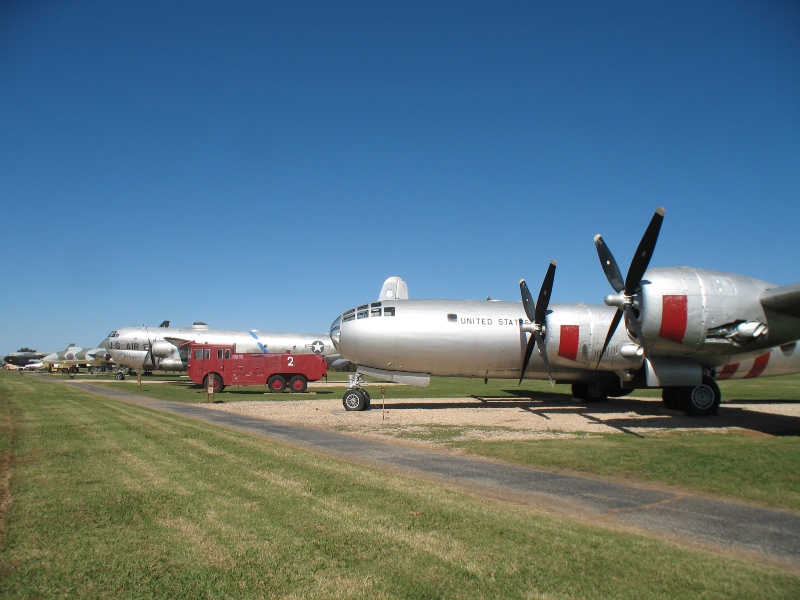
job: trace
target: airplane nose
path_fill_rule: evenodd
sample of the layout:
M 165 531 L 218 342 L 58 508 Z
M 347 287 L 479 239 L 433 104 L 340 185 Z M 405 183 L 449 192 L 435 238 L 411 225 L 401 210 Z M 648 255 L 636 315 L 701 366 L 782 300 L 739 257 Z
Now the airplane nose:
M 341 325 L 341 315 L 332 323 L 330 330 L 330 337 L 337 351 L 339 350 L 341 331 L 340 327 Z

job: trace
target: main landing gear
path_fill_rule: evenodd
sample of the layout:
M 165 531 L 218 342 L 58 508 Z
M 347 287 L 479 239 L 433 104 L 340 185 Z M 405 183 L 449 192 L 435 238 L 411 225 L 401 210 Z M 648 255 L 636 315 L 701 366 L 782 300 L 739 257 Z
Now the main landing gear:
M 368 409 L 371 404 L 371 399 L 369 393 L 361 387 L 362 381 L 360 373 L 356 372 L 355 374 L 349 376 L 349 388 L 345 393 L 343 397 L 343 405 L 346 411 L 362 411 Z
M 707 416 L 717 414 L 721 399 L 721 393 L 715 380 L 708 375 L 704 375 L 700 384 L 695 386 L 666 387 L 662 389 L 662 397 L 665 409 L 685 412 L 688 416 Z M 587 403 L 594 403 L 605 402 L 610 397 L 620 397 L 628 394 L 632 391 L 607 382 L 594 382 L 587 384 L 572 384 L 572 393 L 574 397 Z
M 700 384 L 696 386 L 687 386 L 663 388 L 662 397 L 665 408 L 672 410 L 684 411 L 688 416 L 705 416 L 717 414 L 721 399 L 721 393 L 715 380 L 707 375 L 704 375 Z

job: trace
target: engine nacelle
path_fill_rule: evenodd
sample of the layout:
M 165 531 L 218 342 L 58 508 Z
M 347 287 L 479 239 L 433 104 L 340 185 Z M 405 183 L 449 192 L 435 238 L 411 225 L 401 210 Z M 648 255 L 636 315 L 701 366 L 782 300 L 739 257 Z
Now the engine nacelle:
M 741 352 L 754 347 L 765 345 L 768 332 L 767 320 L 758 298 L 764 290 L 772 286 L 766 282 L 739 275 L 686 267 L 674 268 L 654 268 L 647 271 L 642 281 L 642 290 L 639 297 L 642 331 L 650 349 L 658 348 L 682 354 L 692 354 L 700 350 L 721 354 Z
M 167 358 L 173 355 L 177 349 L 176 346 L 165 340 L 158 340 L 153 343 L 151 348 L 153 356 L 160 358 Z
M 595 368 L 616 309 L 599 305 L 576 304 L 572 305 L 559 305 L 558 310 L 548 313 L 546 323 L 546 341 L 548 360 L 552 365 L 570 368 Z M 599 366 L 599 370 L 634 371 L 641 367 L 643 359 L 643 349 L 631 341 L 623 327 L 618 327 Z

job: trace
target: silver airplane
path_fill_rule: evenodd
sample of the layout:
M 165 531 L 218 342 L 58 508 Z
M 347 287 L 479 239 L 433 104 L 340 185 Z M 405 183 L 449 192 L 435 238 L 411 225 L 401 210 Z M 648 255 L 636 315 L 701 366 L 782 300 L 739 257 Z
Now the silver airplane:
M 114 378 L 123 380 L 126 372 L 140 370 L 148 373 L 156 370 L 175 371 L 186 371 L 188 358 L 186 349 L 181 346 L 189 342 L 235 344 L 240 353 L 284 353 L 288 351 L 301 354 L 313 353 L 323 355 L 330 366 L 338 366 L 346 362 L 332 345 L 328 334 L 268 333 L 253 330 L 247 331 L 213 330 L 206 323 L 196 322 L 189 328 L 171 328 L 167 320 L 158 327 L 127 327 L 112 331 L 101 344 L 120 368 Z
M 660 388 L 665 406 L 692 415 L 716 414 L 722 397 L 716 380 L 800 373 L 800 283 L 781 287 L 741 275 L 688 267 L 648 269 L 665 211 L 659 207 L 643 237 L 625 279 L 601 236 L 594 237 L 603 270 L 615 293 L 605 297 L 604 304 L 549 304 L 557 264 L 551 261 L 536 303 L 523 279 L 520 283 L 522 302 L 449 300 L 408 300 L 406 283 L 397 277 L 387 280 L 378 300 L 346 311 L 331 324 L 330 337 L 341 355 L 360 366 L 342 400 L 346 410 L 364 410 L 371 401 L 361 384 L 361 375 L 426 387 L 431 375 L 485 378 L 542 379 L 571 384 L 573 396 L 588 402 L 623 396 L 638 388 Z M 385 294 L 387 286 L 406 294 Z
M 64 350 L 46 355 L 42 358 L 42 362 L 48 365 L 57 365 L 61 369 L 68 369 L 80 366 L 88 366 L 91 372 L 94 367 L 111 366 L 111 361 L 106 349 L 101 341 L 101 346 L 93 348 L 83 348 L 71 343 Z

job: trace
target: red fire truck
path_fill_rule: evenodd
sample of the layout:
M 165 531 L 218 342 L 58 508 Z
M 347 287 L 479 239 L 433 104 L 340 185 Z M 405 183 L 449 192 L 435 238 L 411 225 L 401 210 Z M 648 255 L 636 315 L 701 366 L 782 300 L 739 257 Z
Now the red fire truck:
M 188 343 L 188 364 L 187 373 L 191 380 L 208 388 L 212 374 L 214 378 L 214 393 L 221 392 L 224 387 L 231 385 L 265 385 L 274 393 L 283 392 L 287 387 L 293 392 L 301 393 L 306 391 L 308 381 L 317 381 L 327 374 L 327 364 L 323 356 L 316 354 L 265 354 L 237 353 L 234 345 Z

